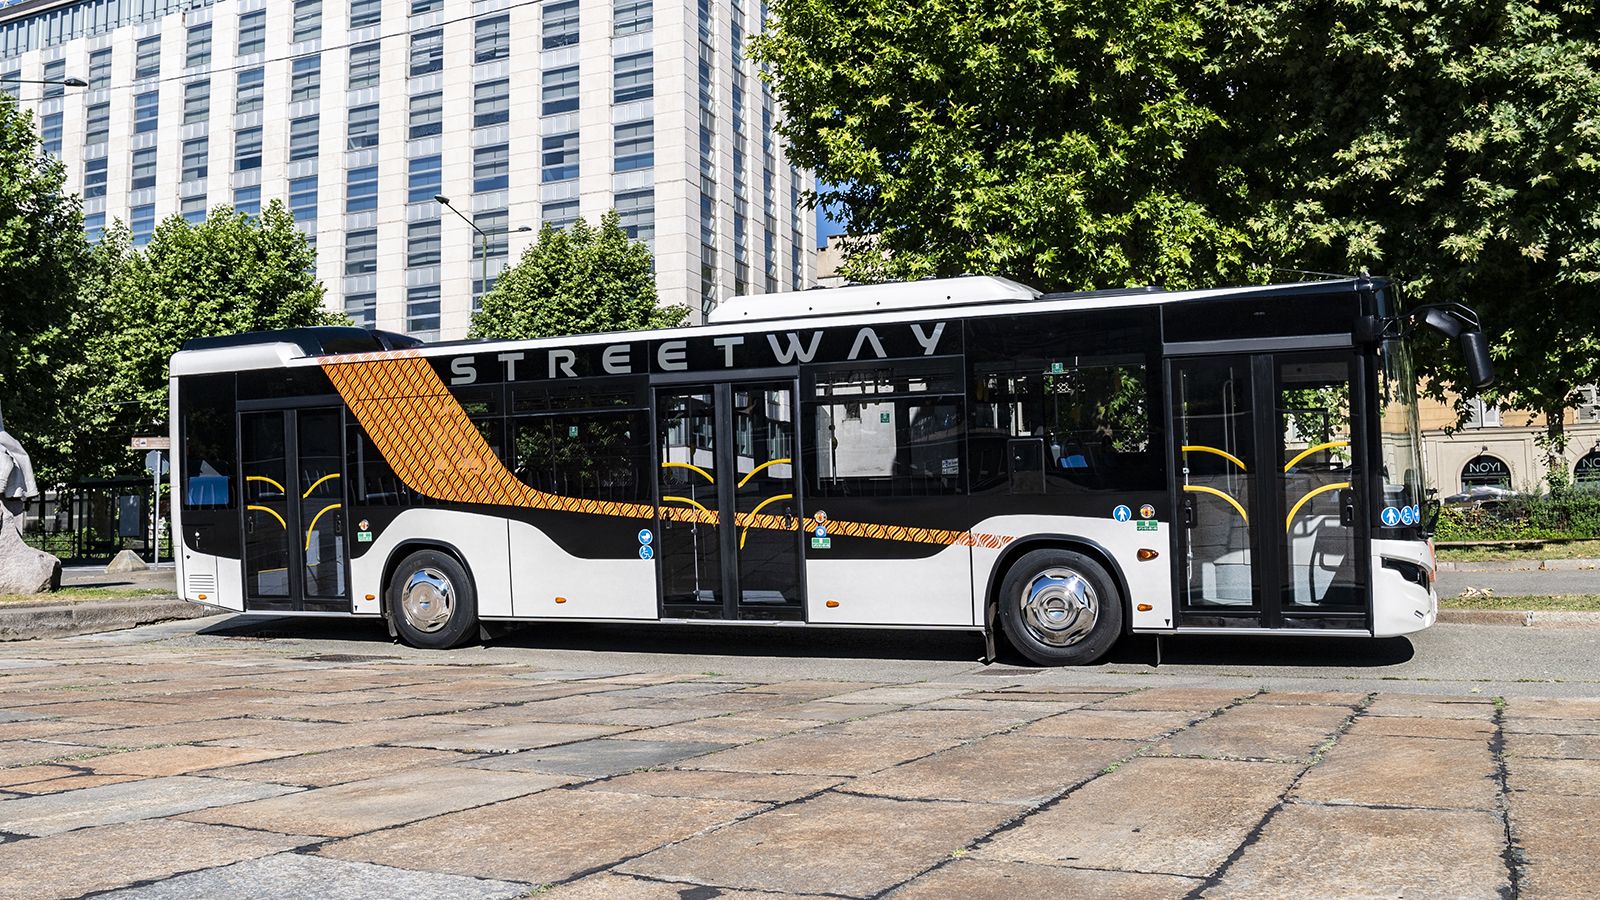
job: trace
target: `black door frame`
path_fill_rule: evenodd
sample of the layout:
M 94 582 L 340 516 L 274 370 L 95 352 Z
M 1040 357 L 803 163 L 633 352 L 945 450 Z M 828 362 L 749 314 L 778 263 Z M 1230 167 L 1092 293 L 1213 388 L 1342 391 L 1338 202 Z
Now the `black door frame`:
M 345 597 L 316 600 L 308 608 L 305 593 L 306 551 L 300 539 L 305 526 L 301 502 L 299 420 L 301 411 L 330 409 L 339 412 L 340 486 L 342 509 L 349 511 L 348 458 L 346 418 L 343 404 L 336 395 L 239 402 L 235 414 L 235 432 L 238 437 L 235 448 L 235 471 L 240 473 L 241 487 L 240 517 L 241 565 L 246 565 L 249 542 L 247 528 L 248 504 L 243 501 L 244 479 L 248 477 L 243 468 L 243 416 L 279 412 L 283 426 L 285 463 L 285 510 L 288 571 L 286 575 L 288 593 L 286 598 L 264 598 L 250 594 L 249 577 L 243 577 L 245 610 L 344 613 L 352 610 L 353 594 L 350 588 L 350 556 L 348 549 L 343 560 Z M 350 523 L 348 514 L 343 517 L 345 547 L 350 547 Z
M 1283 603 L 1292 573 L 1287 535 L 1272 526 L 1285 520 L 1286 510 L 1278 473 L 1283 427 L 1278 408 L 1278 364 L 1298 358 L 1344 359 L 1349 378 L 1351 454 L 1358 483 L 1351 485 L 1358 506 L 1352 524 L 1357 582 L 1368 587 L 1362 614 L 1340 613 L 1291 616 L 1303 624 L 1371 630 L 1372 616 L 1370 583 L 1370 532 L 1367 509 L 1376 469 L 1370 464 L 1370 438 L 1365 393 L 1368 376 L 1361 357 L 1348 343 L 1325 346 L 1275 347 L 1258 346 L 1259 342 L 1239 342 L 1238 346 L 1219 342 L 1205 348 L 1209 352 L 1168 356 L 1163 359 L 1169 473 L 1169 496 L 1174 515 L 1171 541 L 1174 626 L 1230 627 L 1286 630 Z M 1198 610 L 1187 607 L 1186 543 L 1190 532 L 1185 520 L 1176 381 L 1177 366 L 1248 359 L 1251 391 L 1250 422 L 1255 469 L 1250 475 L 1251 496 L 1247 508 L 1251 519 L 1250 540 L 1252 591 L 1257 605 L 1247 610 L 1210 609 Z
M 750 621 L 776 620 L 806 621 L 806 609 L 804 535 L 797 523 L 804 520 L 800 445 L 801 427 L 799 372 L 796 368 L 743 370 L 710 376 L 704 372 L 651 377 L 649 397 L 653 435 L 659 434 L 659 398 L 663 392 L 689 392 L 697 389 L 712 394 L 714 455 L 719 523 L 718 542 L 722 596 L 721 615 L 712 619 Z M 790 391 L 795 447 L 791 463 L 797 526 L 794 533 L 795 575 L 800 601 L 796 607 L 780 607 L 776 616 L 773 607 L 745 605 L 741 603 L 738 527 L 735 523 L 737 512 L 737 450 L 734 432 L 733 391 L 743 385 L 782 385 Z M 656 575 L 658 616 L 673 619 L 681 610 L 666 604 L 663 554 L 657 553 Z M 654 475 L 657 534 L 661 532 L 661 485 L 658 473 L 663 460 L 652 457 L 658 474 Z M 659 451 L 659 440 L 651 439 Z

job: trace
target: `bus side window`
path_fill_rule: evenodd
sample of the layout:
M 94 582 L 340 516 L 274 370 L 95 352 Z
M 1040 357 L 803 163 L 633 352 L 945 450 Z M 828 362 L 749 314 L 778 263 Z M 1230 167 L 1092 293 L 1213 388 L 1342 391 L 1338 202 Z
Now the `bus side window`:
M 179 386 L 182 441 L 183 507 L 187 509 L 229 509 L 234 507 L 233 482 L 236 429 L 234 414 L 234 375 L 185 376 Z

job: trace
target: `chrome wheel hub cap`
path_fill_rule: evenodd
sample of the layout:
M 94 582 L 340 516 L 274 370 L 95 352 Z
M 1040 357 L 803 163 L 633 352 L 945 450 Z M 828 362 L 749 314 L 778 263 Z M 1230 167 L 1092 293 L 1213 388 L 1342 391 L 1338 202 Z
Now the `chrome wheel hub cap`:
M 426 633 L 435 632 L 443 628 L 450 618 L 454 608 L 454 597 L 453 586 L 447 577 L 436 568 L 423 567 L 411 575 L 401 592 L 401 610 L 408 624 L 417 630 Z
M 1078 573 L 1069 569 L 1052 568 L 1038 574 L 1025 585 L 1019 598 L 1023 622 L 1033 637 L 1045 644 L 1058 647 L 1072 645 L 1088 635 L 1098 620 L 1099 601 L 1093 587 Z

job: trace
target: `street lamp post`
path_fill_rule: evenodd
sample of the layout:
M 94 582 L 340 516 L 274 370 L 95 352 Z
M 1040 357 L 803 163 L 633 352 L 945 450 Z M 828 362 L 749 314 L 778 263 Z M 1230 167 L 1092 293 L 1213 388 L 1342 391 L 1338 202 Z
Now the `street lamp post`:
M 514 229 L 508 229 L 491 233 L 486 232 L 468 217 L 452 205 L 448 197 L 441 194 L 435 196 L 434 200 L 454 213 L 470 226 L 480 236 L 480 276 L 479 283 L 483 292 L 487 294 L 488 241 L 490 236 L 497 236 L 517 232 L 527 232 L 532 231 L 531 226 L 524 225 Z
M 0 77 L 0 82 L 8 83 L 58 85 L 76 88 L 88 88 L 88 82 L 80 78 L 72 77 L 61 79 L 27 79 L 4 77 Z

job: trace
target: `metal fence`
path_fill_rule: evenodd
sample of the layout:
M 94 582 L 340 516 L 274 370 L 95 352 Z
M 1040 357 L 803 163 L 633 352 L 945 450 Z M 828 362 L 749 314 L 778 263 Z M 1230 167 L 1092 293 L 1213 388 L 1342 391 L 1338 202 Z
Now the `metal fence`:
M 54 554 L 68 562 L 85 562 L 106 560 L 125 549 L 132 549 L 149 562 L 154 554 L 151 480 L 140 475 L 118 478 L 86 480 L 26 501 L 23 513 L 23 536 L 27 544 Z M 160 497 L 162 511 L 161 558 L 170 560 L 172 551 L 168 529 L 168 491 L 162 490 Z

